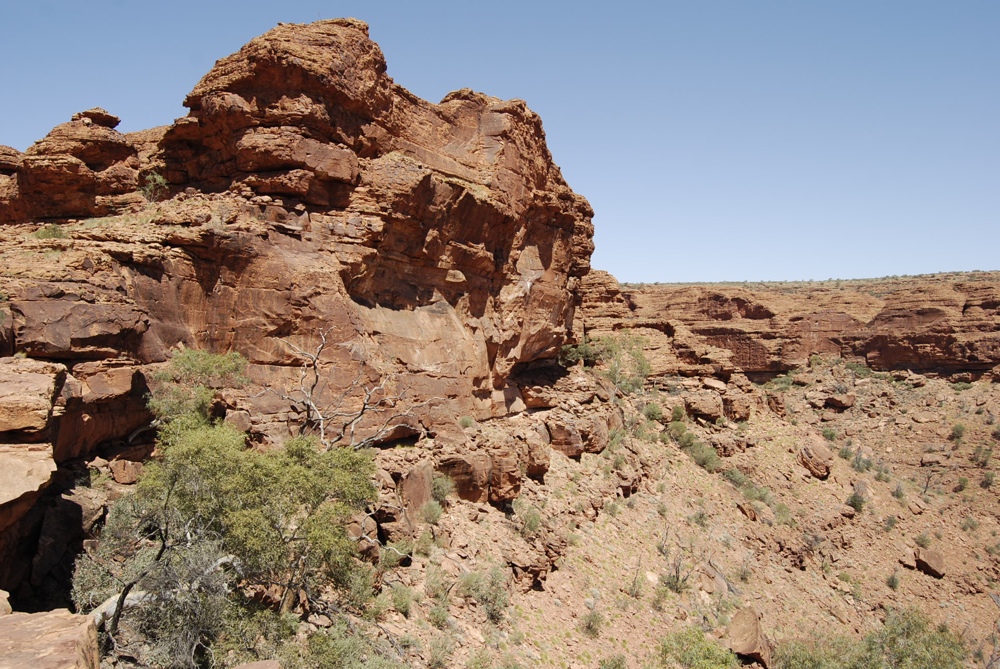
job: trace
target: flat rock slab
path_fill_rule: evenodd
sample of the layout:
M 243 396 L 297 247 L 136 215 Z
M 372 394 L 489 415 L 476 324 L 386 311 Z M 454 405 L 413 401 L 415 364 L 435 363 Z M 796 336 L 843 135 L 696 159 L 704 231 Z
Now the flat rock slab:
M 99 669 L 99 655 L 96 629 L 90 617 L 73 614 L 66 610 L 57 610 L 41 613 L 14 613 L 0 618 L 0 669 Z

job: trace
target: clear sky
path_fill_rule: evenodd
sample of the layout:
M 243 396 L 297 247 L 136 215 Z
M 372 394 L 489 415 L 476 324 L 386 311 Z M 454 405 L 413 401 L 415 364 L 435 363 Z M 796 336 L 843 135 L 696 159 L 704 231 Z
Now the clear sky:
M 501 2 L 178 0 L 157 3 L 120 0 L 0 0 L 0 142 L 22 150 L 77 111 L 100 105 L 122 118 L 124 132 L 165 124 L 186 113 L 180 102 L 212 64 L 278 23 L 351 16 L 365 20 L 386 55 L 390 76 L 417 95 L 436 102 L 451 90 L 468 87 L 502 98 L 522 98 L 542 117 L 550 147 L 569 184 L 593 203 L 597 233 L 593 264 L 628 282 L 720 281 L 849 278 L 1000 268 L 1000 3 L 995 0 L 667 0 L 660 2 Z

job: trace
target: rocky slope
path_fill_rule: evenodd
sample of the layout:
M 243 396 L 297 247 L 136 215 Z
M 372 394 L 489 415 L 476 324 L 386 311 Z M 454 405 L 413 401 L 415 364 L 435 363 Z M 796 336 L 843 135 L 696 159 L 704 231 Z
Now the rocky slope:
M 360 21 L 337 20 L 278 27 L 217 64 L 184 101 L 192 112 L 171 126 L 125 136 L 114 130 L 119 120 L 103 110 L 84 111 L 21 154 L 4 148 L 0 170 L 0 266 L 4 267 L 0 320 L 0 355 L 28 356 L 1 362 L 0 401 L 5 402 L 0 470 L 13 479 L 0 502 L 0 586 L 17 591 L 45 579 L 24 561 L 11 559 L 38 535 L 41 514 L 25 527 L 16 527 L 56 468 L 117 442 L 115 458 L 139 462 L 150 450 L 129 448 L 150 417 L 144 406 L 147 365 L 166 360 L 176 346 L 240 352 L 250 361 L 251 388 L 219 400 L 256 442 L 282 442 L 306 423 L 309 403 L 327 413 L 363 413 L 355 431 L 372 444 L 436 437 L 441 444 L 464 443 L 458 418 L 488 419 L 525 410 L 513 372 L 556 357 L 571 321 L 576 284 L 589 267 L 592 231 L 590 205 L 566 186 L 546 147 L 540 119 L 520 101 L 503 101 L 462 89 L 435 105 L 419 99 L 391 82 L 381 52 Z M 520 480 L 511 446 L 483 450 L 487 479 L 495 461 L 499 479 Z M 314 359 L 318 383 L 304 390 L 300 372 Z
M 369 560 L 386 556 L 373 541 L 415 543 L 413 554 L 381 575 L 383 613 L 377 633 L 400 639 L 399 656 L 419 667 L 447 647 L 454 666 L 510 659 L 526 666 L 588 667 L 619 653 L 636 666 L 652 663 L 656 641 L 667 631 L 696 622 L 749 657 L 767 664 L 772 641 L 830 631 L 855 635 L 876 628 L 888 608 L 915 605 L 983 647 L 996 612 L 987 595 L 1000 577 L 996 488 L 992 483 L 1000 351 L 1000 274 L 980 273 L 831 284 L 621 286 L 605 272 L 589 271 L 592 231 L 590 206 L 565 184 L 545 145 L 541 122 L 524 104 L 462 90 L 433 105 L 394 85 L 364 23 L 340 20 L 277 27 L 216 64 L 185 101 L 190 113 L 170 126 L 123 136 L 113 115 L 98 109 L 81 112 L 23 154 L 0 146 L 0 582 L 17 610 L 64 606 L 74 555 L 97 538 L 106 506 L 137 480 L 155 445 L 146 399 L 155 371 L 181 347 L 240 353 L 250 361 L 246 388 L 218 388 L 213 410 L 261 448 L 280 443 L 302 430 L 320 431 L 330 444 L 377 446 L 379 504 L 352 529 Z M 513 602 L 499 613 L 460 585 L 464 578 L 496 569 Z M 557 364 L 562 345 L 601 339 L 596 366 Z M 441 473 L 455 483 L 440 520 L 420 513 Z M 91 629 L 60 612 L 29 625 Z M 303 610 L 302 632 L 331 625 L 329 617 Z M 623 369 L 643 359 L 650 369 L 623 384 Z M 413 592 L 411 604 L 388 603 L 397 588 Z

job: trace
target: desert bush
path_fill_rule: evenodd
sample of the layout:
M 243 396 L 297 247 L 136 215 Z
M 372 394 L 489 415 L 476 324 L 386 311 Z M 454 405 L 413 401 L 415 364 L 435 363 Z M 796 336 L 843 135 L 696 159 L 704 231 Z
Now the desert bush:
M 979 523 L 971 517 L 967 516 L 961 521 L 960 528 L 964 531 L 968 532 L 970 531 L 974 531 L 979 528 Z
M 592 609 L 582 616 L 580 626 L 582 632 L 588 636 L 595 638 L 599 636 L 604 622 L 604 617 L 599 611 Z
M 863 495 L 855 491 L 849 497 L 845 503 L 860 513 L 864 508 L 866 501 Z
M 441 504 L 435 500 L 430 500 L 421 507 L 421 516 L 426 523 L 433 525 L 437 525 L 443 514 L 443 508 Z
M 994 482 L 995 477 L 995 473 L 991 471 L 985 473 L 983 478 L 980 483 L 980 486 L 985 489 L 991 488 Z
M 722 476 L 729 482 L 736 487 L 739 488 L 743 486 L 747 483 L 747 478 L 739 469 L 731 468 L 723 471 Z
M 570 367 L 582 361 L 585 366 L 592 367 L 597 363 L 601 355 L 601 351 L 600 346 L 585 336 L 583 341 L 578 344 L 571 344 L 565 345 L 560 349 L 559 362 L 565 367 Z
M 145 176 L 144 183 L 140 191 L 148 202 L 155 202 L 160 200 L 167 194 L 169 185 L 165 177 L 156 172 L 151 172 Z
M 822 429 L 822 436 L 827 440 L 832 442 L 836 440 L 837 436 L 836 431 L 831 428 L 827 427 Z
M 721 460 L 716 451 L 713 447 L 702 442 L 694 438 L 689 446 L 681 446 L 695 462 L 697 464 L 708 472 L 716 472 L 721 466 Z M 692 433 L 686 433 L 687 436 Z
M 966 429 L 965 425 L 961 423 L 957 423 L 953 425 L 950 435 L 950 438 L 956 442 L 960 441 L 964 436 Z
M 542 518 L 540 512 L 532 505 L 518 498 L 514 503 L 514 511 L 520 522 L 518 530 L 521 535 L 527 538 L 535 536 L 541 528 L 542 524 Z
M 655 403 L 648 403 L 643 409 L 643 414 L 645 418 L 651 421 L 660 421 L 663 417 L 663 411 L 659 404 Z
M 286 644 L 278 655 L 280 666 L 284 669 L 403 669 L 406 665 L 394 659 L 396 653 L 389 643 L 359 628 L 357 624 L 351 623 L 345 618 L 338 618 L 332 627 L 312 634 L 304 639 L 295 639 Z
M 38 239 L 62 239 L 68 237 L 62 226 L 55 224 L 50 224 L 41 228 L 34 233 L 34 236 Z
M 599 358 L 601 363 L 604 376 L 610 381 L 624 394 L 629 395 L 642 390 L 646 378 L 650 374 L 651 368 L 643 350 L 644 342 L 640 337 L 628 335 L 600 338 L 599 343 L 600 353 Z
M 670 421 L 673 423 L 682 423 L 686 416 L 685 410 L 683 406 L 679 405 L 675 405 L 671 410 L 671 414 Z
M 598 669 L 628 669 L 626 657 L 621 654 L 599 660 Z
M 739 660 L 733 652 L 706 638 L 704 633 L 699 627 L 691 627 L 669 634 L 662 639 L 657 650 L 660 666 L 666 668 L 679 667 L 683 669 L 735 669 L 740 666 Z
M 491 623 L 497 624 L 502 621 L 509 603 L 509 597 L 506 586 L 506 578 L 502 570 L 498 567 L 493 567 L 487 573 L 471 572 L 464 575 L 459 582 L 459 593 L 464 596 L 472 598 L 482 607 Z
M 438 599 L 431 608 L 428 613 L 428 620 L 435 628 L 444 629 L 447 625 L 449 617 L 449 605 L 446 599 Z
M 779 644 L 772 658 L 773 669 L 961 669 L 967 653 L 960 639 L 945 629 L 931 629 L 922 613 L 913 608 L 902 611 L 890 611 L 882 628 L 867 635 L 859 641 L 843 638 L 818 637 L 807 642 L 795 641 Z
M 391 593 L 393 606 L 397 612 L 408 618 L 410 614 L 414 597 L 414 592 L 412 588 L 401 585 L 397 585 L 392 588 Z
M 432 476 L 431 487 L 431 495 L 433 499 L 440 504 L 445 504 L 448 497 L 454 492 L 455 488 L 454 482 L 452 478 L 445 474 L 436 473 Z
M 87 612 L 111 597 L 122 603 L 131 593 L 144 593 L 143 606 L 128 608 L 107 624 L 112 635 L 121 623 L 151 643 L 140 644 L 153 664 L 160 655 L 183 659 L 178 666 L 194 666 L 223 632 L 224 610 L 234 598 L 235 584 L 285 585 L 281 609 L 288 610 L 301 589 L 313 589 L 320 583 L 335 585 L 346 595 L 355 579 L 355 544 L 347 535 L 345 525 L 351 516 L 375 498 L 371 453 L 340 449 L 320 453 L 315 442 L 305 438 L 292 439 L 284 448 L 263 452 L 246 448 L 244 435 L 195 412 L 169 422 L 159 442 L 161 459 L 149 462 L 134 492 L 113 504 L 97 548 L 77 560 L 72 596 L 79 610 Z
M 894 572 L 886 578 L 886 583 L 888 587 L 894 591 L 898 590 L 900 582 L 898 574 Z
M 848 460 L 852 459 L 854 456 L 854 452 L 849 445 L 845 445 L 838 450 L 838 456 L 843 459 Z
M 953 389 L 957 392 L 961 392 L 972 388 L 972 384 L 968 382 L 958 382 L 950 384 Z
M 917 545 L 922 548 L 928 548 L 931 544 L 931 538 L 925 533 L 921 533 L 913 540 Z
M 429 650 L 428 665 L 429 669 L 445 669 L 449 666 L 451 658 L 454 652 L 454 644 L 448 636 L 440 636 L 431 641 Z

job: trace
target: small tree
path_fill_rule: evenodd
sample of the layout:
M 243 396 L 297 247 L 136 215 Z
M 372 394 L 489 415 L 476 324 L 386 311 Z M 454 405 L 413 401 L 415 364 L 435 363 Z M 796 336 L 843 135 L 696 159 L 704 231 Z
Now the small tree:
M 211 394 L 207 384 L 242 370 L 241 359 L 194 353 L 178 355 L 155 382 L 152 406 L 163 425 L 159 441 L 160 459 L 149 463 L 133 494 L 121 498 L 111 509 L 97 549 L 77 560 L 73 597 L 80 610 L 98 609 L 98 617 L 107 630 L 105 650 L 118 643 L 119 624 L 126 618 L 131 632 L 146 637 L 153 655 L 162 654 L 174 666 L 192 667 L 220 630 L 225 607 L 233 601 L 234 584 L 277 587 L 282 594 L 280 608 L 288 611 L 301 590 L 311 597 L 319 584 L 330 582 L 347 590 L 354 581 L 354 544 L 344 528 L 348 518 L 375 498 L 374 465 L 370 453 L 351 449 L 320 450 L 314 439 L 294 438 L 284 448 L 263 452 L 247 448 L 245 435 L 212 420 L 209 414 Z

